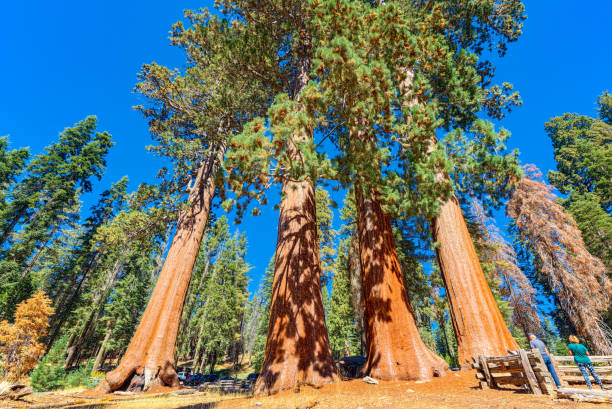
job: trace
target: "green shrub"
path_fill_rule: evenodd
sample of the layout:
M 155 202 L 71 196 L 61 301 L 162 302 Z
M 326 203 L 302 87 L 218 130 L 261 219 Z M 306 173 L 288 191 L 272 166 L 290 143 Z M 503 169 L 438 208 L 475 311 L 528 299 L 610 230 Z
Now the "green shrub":
M 41 391 L 61 389 L 64 385 L 64 380 L 66 376 L 66 372 L 63 368 L 64 361 L 64 357 L 68 341 L 67 335 L 59 339 L 42 359 L 31 374 L 30 385 L 36 391 Z
M 30 385 L 36 391 L 44 391 L 71 388 L 82 386 L 87 388 L 91 388 L 95 386 L 95 382 L 91 378 L 91 373 L 93 366 L 93 359 L 78 368 L 67 371 L 63 368 L 65 360 L 65 353 L 68 341 L 67 335 L 58 340 L 40 362 L 31 374 Z

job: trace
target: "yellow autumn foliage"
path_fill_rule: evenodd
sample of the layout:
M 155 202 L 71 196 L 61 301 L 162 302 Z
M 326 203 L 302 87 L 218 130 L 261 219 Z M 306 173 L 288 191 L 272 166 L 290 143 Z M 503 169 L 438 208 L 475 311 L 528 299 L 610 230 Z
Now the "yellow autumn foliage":
M 41 290 L 28 299 L 17 306 L 13 324 L 5 320 L 0 323 L 0 367 L 2 371 L 2 379 L 11 382 L 15 382 L 37 366 L 39 359 L 44 355 L 45 347 L 40 340 L 46 333 L 49 326 L 49 318 L 53 313 L 53 309 L 50 305 L 52 300 Z

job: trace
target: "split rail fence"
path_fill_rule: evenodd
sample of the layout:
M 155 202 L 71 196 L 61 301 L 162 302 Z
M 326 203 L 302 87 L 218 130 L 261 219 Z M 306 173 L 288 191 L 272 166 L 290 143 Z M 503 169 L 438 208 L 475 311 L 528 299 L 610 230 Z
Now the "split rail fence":
M 574 360 L 572 356 L 554 356 L 554 361 L 556 361 L 557 374 L 558 374 L 561 380 L 566 382 L 569 384 L 585 384 L 585 381 L 578 367 L 574 364 Z M 612 384 L 612 356 L 589 356 L 599 377 L 604 384 Z M 593 378 L 591 378 L 592 383 L 595 383 Z M 602 364 L 604 366 L 597 366 Z
M 477 371 L 476 377 L 479 378 L 481 389 L 497 388 L 507 385 L 512 385 L 526 388 L 532 393 L 538 395 L 545 394 L 550 395 L 554 393 L 554 383 L 545 365 L 542 357 L 539 351 L 527 351 L 520 349 L 518 353 L 506 356 L 490 357 L 480 356 L 478 361 L 472 365 Z
M 555 385 L 539 351 L 535 350 L 531 351 L 520 350 L 510 355 L 493 357 L 480 356 L 473 366 L 477 371 L 476 375 L 482 389 L 497 388 L 507 385 L 512 385 L 522 387 L 534 394 L 545 394 L 550 395 L 555 392 Z M 572 356 L 554 356 L 552 361 L 560 380 L 562 384 L 576 384 L 585 385 L 585 381 L 579 369 L 575 364 Z M 557 388 L 557 395 L 567 397 L 571 396 L 577 400 L 592 400 L 594 396 L 607 402 L 612 401 L 611 391 L 590 391 L 583 389 Z M 612 356 L 590 356 L 596 371 L 604 384 L 612 384 Z M 593 378 L 591 383 L 595 383 Z

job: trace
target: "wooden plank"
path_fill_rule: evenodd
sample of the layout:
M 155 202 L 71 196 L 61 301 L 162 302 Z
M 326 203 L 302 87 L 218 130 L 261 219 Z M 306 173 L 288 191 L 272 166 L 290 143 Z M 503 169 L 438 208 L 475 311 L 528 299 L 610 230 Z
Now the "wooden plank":
M 507 356 L 489 357 L 487 357 L 487 362 L 491 363 L 498 362 L 518 362 L 518 358 L 519 359 L 517 355 L 511 355 Z
M 522 367 L 510 368 L 490 368 L 489 366 L 489 371 L 491 374 L 498 373 L 523 373 L 523 369 Z
M 519 348 L 519 355 L 523 365 L 528 382 L 530 388 L 533 393 L 537 395 L 543 394 L 540 388 L 536 377 L 532 369 L 529 359 L 525 350 Z
M 527 378 L 523 377 L 522 378 L 516 377 L 506 377 L 504 378 L 496 378 L 495 381 L 498 385 L 508 385 L 523 386 L 528 384 Z
M 590 402 L 601 403 L 612 403 L 612 392 L 608 391 L 590 390 L 586 389 L 566 388 L 558 388 L 557 391 L 557 397 L 562 398 L 570 399 L 576 401 Z
M 560 366 L 558 367 L 560 372 L 572 372 L 579 371 L 579 368 L 576 366 Z M 599 372 L 611 372 L 612 370 L 612 366 L 594 366 L 595 370 Z
M 595 363 L 601 363 L 612 364 L 612 356 L 590 356 L 591 361 Z M 554 356 L 553 358 L 558 362 L 574 362 L 574 358 L 571 356 Z
M 487 360 L 487 359 L 484 355 L 480 355 L 479 357 L 479 361 L 481 369 L 481 370 L 485 376 L 485 378 L 487 382 L 491 388 L 495 387 L 495 385 L 489 371 Z
M 583 376 L 564 376 L 563 379 L 566 382 L 575 384 L 576 383 L 585 384 L 585 381 Z M 612 384 L 612 376 L 599 376 L 600 380 L 605 384 Z M 591 383 L 595 386 L 597 386 L 595 381 L 593 377 L 590 377 L 591 381 Z

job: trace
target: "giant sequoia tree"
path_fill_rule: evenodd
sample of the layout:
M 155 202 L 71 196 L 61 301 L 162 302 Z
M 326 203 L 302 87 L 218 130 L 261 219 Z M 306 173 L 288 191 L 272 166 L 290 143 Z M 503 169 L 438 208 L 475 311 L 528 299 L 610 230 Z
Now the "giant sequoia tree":
M 258 110 L 259 102 L 265 95 L 259 82 L 250 78 L 230 76 L 232 52 L 240 52 L 248 39 L 239 31 L 232 31 L 225 22 L 213 18 L 196 28 L 186 31 L 179 22 L 175 27 L 171 40 L 186 51 L 188 67 L 183 75 L 156 64 L 145 65 L 140 75 L 141 80 L 136 89 L 150 99 L 150 106 L 139 108 L 148 119 L 152 135 L 158 143 L 153 149 L 156 153 L 170 158 L 174 165 L 174 178 L 162 182 L 160 193 L 174 199 L 174 203 L 166 200 L 166 205 L 178 205 L 178 220 L 170 248 L 153 293 L 138 327 L 118 367 L 107 375 L 99 390 L 107 391 L 119 388 L 136 373 L 144 375 L 146 389 L 158 384 L 178 386 L 174 355 L 181 313 L 202 237 L 209 215 L 211 203 L 217 186 L 216 180 L 227 148 L 227 140 L 231 134 L 239 131 L 242 123 Z M 160 174 L 166 176 L 165 168 Z
M 269 128 L 274 137 L 271 142 L 265 135 L 266 126 L 262 117 L 247 125 L 244 133 L 232 141 L 228 166 L 230 185 L 238 198 L 250 199 L 261 194 L 268 183 L 277 182 L 282 185 L 274 275 L 267 343 L 262 370 L 255 387 L 256 393 L 269 393 L 303 384 L 319 384 L 337 381 L 337 376 L 329 345 L 320 286 L 321 269 L 317 233 L 315 197 L 313 183 L 318 177 L 305 168 L 313 163 L 302 148 L 313 145 L 313 124 L 306 109 L 303 92 L 309 81 L 313 48 L 308 25 L 310 14 L 309 4 L 299 1 L 267 1 L 256 3 L 246 2 L 224 2 L 224 6 L 238 19 L 234 23 L 244 22 L 244 30 L 259 41 L 252 50 L 253 54 L 241 60 L 245 71 L 265 76 L 281 92 L 268 110 Z M 273 158 L 277 164 L 270 172 L 269 162 Z M 251 190 L 249 185 L 255 185 L 256 190 Z

